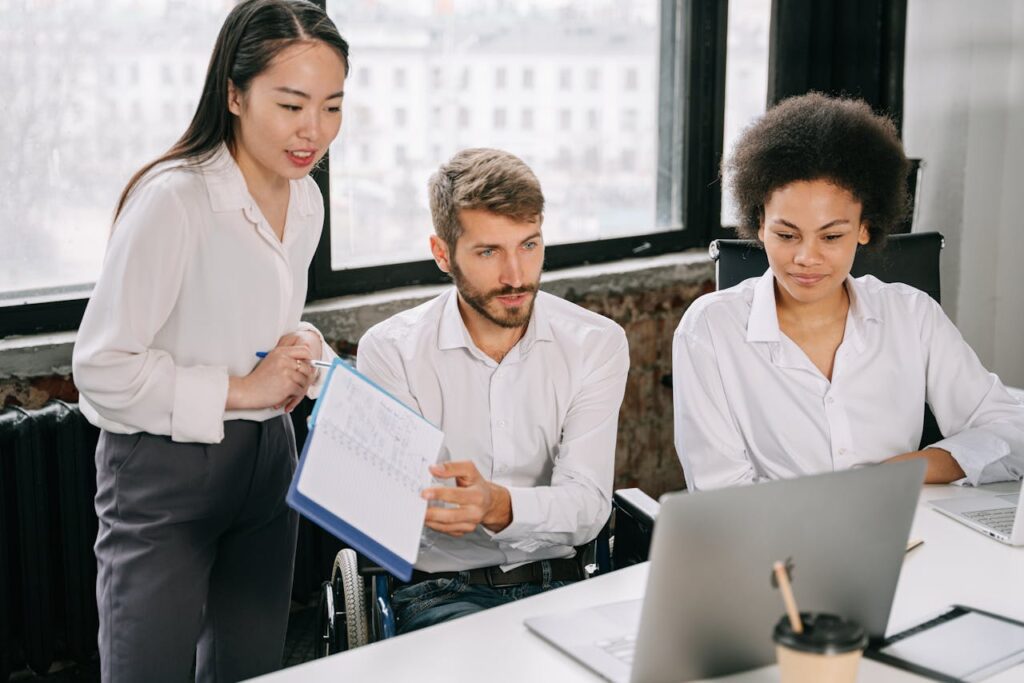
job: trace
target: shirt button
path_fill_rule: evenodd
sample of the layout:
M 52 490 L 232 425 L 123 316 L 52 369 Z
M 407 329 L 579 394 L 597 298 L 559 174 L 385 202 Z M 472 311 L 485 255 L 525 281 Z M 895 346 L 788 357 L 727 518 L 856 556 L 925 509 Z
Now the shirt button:
M 834 404 L 835 401 L 833 397 L 832 396 L 828 396 L 830 397 L 827 397 L 826 401 L 829 405 Z
M 845 456 L 847 452 L 845 448 L 841 448 L 839 449 L 838 450 L 838 454 L 841 456 Z
M 507 424 L 505 420 L 500 420 L 496 423 L 498 427 L 503 429 L 507 426 L 505 425 Z

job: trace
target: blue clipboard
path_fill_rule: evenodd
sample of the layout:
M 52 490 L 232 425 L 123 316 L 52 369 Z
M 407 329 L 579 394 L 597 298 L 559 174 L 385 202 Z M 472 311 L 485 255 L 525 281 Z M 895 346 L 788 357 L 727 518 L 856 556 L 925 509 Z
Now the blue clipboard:
M 308 451 L 314 435 L 322 399 L 330 389 L 334 372 L 349 372 L 372 386 L 400 404 L 404 405 L 376 383 L 339 358 L 335 359 L 327 375 L 321 395 L 317 400 L 310 418 L 309 431 L 294 475 L 286 499 L 287 504 L 292 508 L 373 561 L 398 579 L 407 582 L 412 578 L 413 564 L 407 561 L 303 494 L 297 488 L 302 477 Z M 407 406 L 404 406 L 419 417 L 425 419 Z

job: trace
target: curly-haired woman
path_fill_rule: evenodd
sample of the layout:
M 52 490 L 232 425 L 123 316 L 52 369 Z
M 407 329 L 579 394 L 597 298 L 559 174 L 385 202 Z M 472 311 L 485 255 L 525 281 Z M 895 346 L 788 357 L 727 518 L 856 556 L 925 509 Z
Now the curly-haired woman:
M 700 298 L 686 311 L 673 339 L 675 443 L 691 491 L 830 471 L 893 460 L 920 458 L 927 460 L 926 482 L 937 483 L 961 480 L 976 483 L 1020 478 L 1024 470 L 1024 406 L 1013 399 L 995 375 L 988 372 L 934 299 L 910 286 L 849 275 L 858 248 L 877 248 L 905 214 L 907 162 L 892 122 L 873 113 L 865 102 L 811 94 L 780 102 L 744 132 L 725 168 L 740 214 L 739 234 L 762 243 L 771 268 L 762 276 Z M 927 400 L 945 438 L 918 451 L 922 430 L 922 406 Z

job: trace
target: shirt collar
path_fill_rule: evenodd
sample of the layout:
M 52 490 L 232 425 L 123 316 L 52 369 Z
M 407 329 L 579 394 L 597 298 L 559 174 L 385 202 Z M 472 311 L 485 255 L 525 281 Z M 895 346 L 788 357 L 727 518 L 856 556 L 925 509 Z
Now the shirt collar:
M 881 322 L 881 318 L 871 304 L 871 298 L 865 295 L 862 283 L 848 275 L 846 285 L 850 300 L 850 305 L 845 336 L 844 340 L 849 341 L 858 353 L 862 353 L 866 350 L 865 327 L 867 321 Z
M 850 312 L 852 316 L 859 320 L 863 321 L 872 320 L 880 322 L 883 321 L 881 317 L 872 305 L 871 298 L 865 295 L 863 283 L 849 275 L 846 280 L 846 284 L 850 299 Z
M 243 175 L 237 163 L 225 143 L 221 143 L 211 157 L 201 164 L 201 168 L 213 212 L 223 212 L 241 210 L 246 211 L 250 218 L 256 214 L 256 205 L 248 189 Z M 313 201 L 306 183 L 289 180 L 291 192 L 289 202 L 289 211 L 293 207 L 303 216 L 313 215 Z
M 463 348 L 480 353 L 473 341 L 459 311 L 457 289 L 452 287 L 442 308 L 438 339 L 438 346 L 440 350 Z M 518 357 L 526 354 L 537 341 L 553 341 L 553 335 L 544 300 L 547 295 L 541 292 L 537 292 L 530 322 L 524 335 L 510 352 L 509 356 L 516 352 Z M 515 359 L 506 357 L 510 361 Z
M 748 320 L 746 341 L 751 342 L 780 342 L 780 333 L 776 306 L 773 271 L 769 268 L 761 277 L 755 285 Z
M 770 267 L 755 284 L 748 321 L 746 338 L 748 342 L 779 342 L 781 338 L 777 314 L 775 294 L 775 279 Z M 881 319 L 871 304 L 870 298 L 864 295 L 862 283 L 848 275 L 845 282 L 850 299 L 848 319 L 854 325 L 848 325 L 845 338 L 851 340 L 858 350 L 863 350 L 863 340 L 861 323 L 869 320 L 880 321 Z

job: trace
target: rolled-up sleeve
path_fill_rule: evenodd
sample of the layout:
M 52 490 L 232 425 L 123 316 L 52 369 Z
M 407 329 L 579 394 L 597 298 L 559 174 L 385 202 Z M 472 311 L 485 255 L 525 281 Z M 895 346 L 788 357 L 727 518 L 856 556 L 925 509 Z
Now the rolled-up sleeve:
M 1007 391 L 996 375 L 987 371 L 960 333 L 936 303 L 929 300 L 929 310 L 925 318 L 923 333 L 928 348 L 927 371 L 927 399 L 941 432 L 947 437 L 929 446 L 948 450 L 966 474 L 963 483 L 978 484 L 1018 479 L 1024 474 L 1024 406 Z
M 333 349 L 326 341 L 323 335 L 315 326 L 305 321 L 301 321 L 294 332 L 310 332 L 314 334 L 319 338 L 321 347 L 320 356 L 320 360 L 330 363 L 338 357 L 336 353 Z M 318 369 L 316 379 L 307 390 L 306 395 L 309 398 L 314 400 L 318 398 L 325 382 L 327 373 L 323 369 Z
M 595 359 L 567 411 L 549 486 L 509 487 L 513 517 L 510 526 L 491 536 L 500 546 L 530 553 L 544 547 L 562 545 L 578 546 L 595 538 L 610 515 L 619 410 L 623 399 L 629 366 L 629 354 L 625 333 L 617 327 L 590 352 Z
M 228 388 L 228 368 L 203 366 L 179 367 L 168 351 L 153 347 L 154 338 L 174 308 L 196 238 L 190 227 L 185 208 L 172 190 L 158 183 L 146 183 L 138 187 L 124 209 L 110 240 L 103 267 L 80 326 L 73 354 L 74 382 L 89 408 L 105 420 L 150 433 L 170 436 L 174 441 L 216 443 L 223 439 L 223 420 Z

